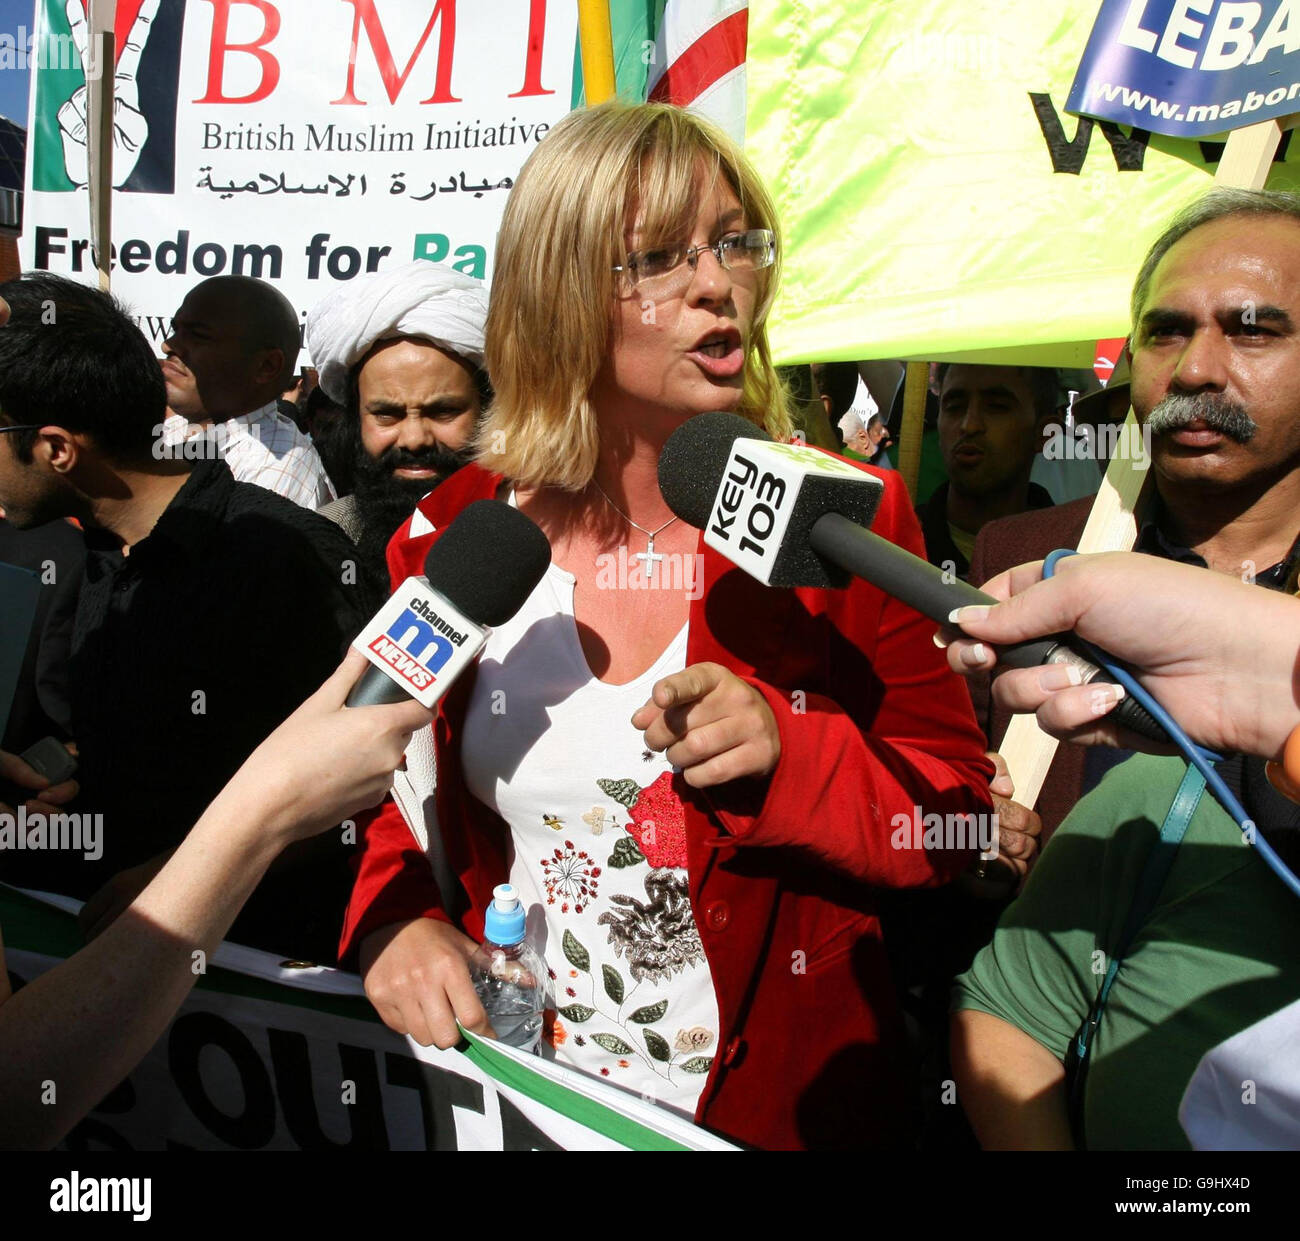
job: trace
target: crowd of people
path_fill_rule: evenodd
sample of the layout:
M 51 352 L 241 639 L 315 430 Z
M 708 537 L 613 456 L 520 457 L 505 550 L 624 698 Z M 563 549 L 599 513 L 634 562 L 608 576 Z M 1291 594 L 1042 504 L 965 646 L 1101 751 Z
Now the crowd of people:
M 1084 415 L 1069 373 L 967 362 L 933 367 L 922 479 L 914 504 L 888 454 L 900 431 L 902 364 L 839 362 L 778 371 L 766 337 L 783 251 L 769 193 L 739 151 L 707 122 L 671 106 L 611 104 L 571 114 L 538 146 L 509 193 L 490 285 L 422 260 L 343 283 L 306 315 L 311 372 L 300 372 L 298 315 L 277 288 L 246 276 L 212 277 L 185 293 L 159 361 L 122 306 L 101 291 L 38 271 L 0 286 L 0 560 L 39 571 L 42 582 L 0 748 L 0 815 L 98 816 L 102 850 L 0 848 L 0 882 L 81 898 L 85 949 L 11 997 L 0 973 L 0 1143 L 55 1143 L 149 1048 L 194 981 L 188 955 L 225 937 L 287 958 L 358 970 L 379 1017 L 396 1032 L 444 1049 L 491 1027 L 467 970 L 496 884 L 519 891 L 552 979 L 542 1053 L 757 1148 L 1163 1147 L 1221 1143 L 1294 1144 L 1295 1070 L 1252 1048 L 1250 1034 L 1300 996 L 1300 909 L 1211 796 L 1189 803 L 1184 841 L 1149 900 L 1136 894 L 1187 766 L 1106 722 L 1123 689 L 1083 685 L 1069 665 L 996 674 L 996 643 L 1072 629 L 1128 661 L 1185 728 L 1222 754 L 1219 771 L 1278 855 L 1300 866 L 1300 755 L 1288 752 L 1297 706 L 1300 418 L 1291 398 L 1300 365 L 1300 198 L 1215 190 L 1168 225 L 1136 277 L 1125 367 Z M 735 568 L 666 505 L 656 474 L 663 443 L 686 419 L 725 408 L 781 441 L 799 437 L 854 460 L 882 485 L 873 531 L 1007 602 L 934 625 L 863 579 L 843 589 L 769 589 Z M 539 526 L 552 547 L 546 576 L 436 706 L 343 706 L 364 662 L 345 648 L 466 507 L 486 497 L 507 501 Z M 1050 581 L 1032 563 L 1078 542 L 1106 461 L 1045 454 L 1053 431 L 1120 418 L 1130 403 L 1149 440 L 1153 481 L 1133 556 L 1067 559 Z M 1012 711 L 1029 711 L 1065 738 L 1037 809 L 1019 804 L 999 750 Z M 52 736 L 76 759 L 74 774 L 41 775 L 32 746 Z M 991 822 L 993 858 L 966 835 L 900 827 Z M 76 1081 L 55 1110 L 38 1106 L 39 1083 L 59 1072 Z M 1096 1017 L 1086 1076 L 1070 1054 L 1079 1029 Z M 612 589 L 602 565 L 619 552 L 638 568 Z M 666 589 L 668 564 L 690 564 L 694 590 Z M 93 1042 L 110 1053 L 78 1068 L 76 1049 Z M 1250 1103 L 1219 1087 L 1247 1073 Z

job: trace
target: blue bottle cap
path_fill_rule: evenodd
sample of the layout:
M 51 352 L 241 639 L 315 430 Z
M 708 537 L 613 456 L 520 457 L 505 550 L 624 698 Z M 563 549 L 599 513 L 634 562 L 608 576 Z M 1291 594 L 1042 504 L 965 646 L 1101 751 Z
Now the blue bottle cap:
M 494 898 L 485 915 L 484 935 L 486 940 L 504 946 L 514 945 L 523 941 L 526 935 L 526 917 L 525 912 L 513 886 L 509 884 L 501 884 L 493 889 Z

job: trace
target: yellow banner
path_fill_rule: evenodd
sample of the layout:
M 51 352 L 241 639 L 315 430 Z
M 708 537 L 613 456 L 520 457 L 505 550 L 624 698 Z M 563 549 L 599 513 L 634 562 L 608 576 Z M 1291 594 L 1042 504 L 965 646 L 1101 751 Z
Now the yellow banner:
M 783 289 L 771 325 L 778 361 L 885 358 L 951 359 L 974 354 L 994 360 L 1064 366 L 1090 366 L 1094 341 L 1127 333 L 1129 289 L 1144 252 L 1176 210 L 1211 186 L 1223 142 L 1176 140 L 1069 115 L 1063 108 L 1099 5 L 1055 0 L 1003 0 L 998 4 L 963 4 L 948 0 L 877 0 L 860 6 L 822 0 L 750 0 L 747 147 L 776 199 L 785 240 Z M 1274 164 L 1268 188 L 1300 189 L 1300 169 L 1288 161 Z

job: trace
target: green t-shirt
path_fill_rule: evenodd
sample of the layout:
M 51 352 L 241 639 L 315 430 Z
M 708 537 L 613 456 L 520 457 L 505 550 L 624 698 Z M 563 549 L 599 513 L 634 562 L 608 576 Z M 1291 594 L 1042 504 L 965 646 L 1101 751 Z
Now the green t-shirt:
M 1120 965 L 1092 1050 L 1085 1097 L 1086 1140 L 1092 1149 L 1187 1149 L 1176 1114 L 1187 1084 L 1205 1052 L 1300 997 L 1300 903 L 1272 873 L 1207 789 L 1179 849 L 1155 907 Z M 1137 756 L 1114 768 L 1094 791 L 1080 801 L 1046 847 L 1022 894 L 1006 911 L 991 942 L 957 983 L 954 1008 L 984 1011 L 1012 1023 L 1065 1061 L 1067 1046 L 1095 998 L 1146 861 L 1186 767 L 1181 759 Z

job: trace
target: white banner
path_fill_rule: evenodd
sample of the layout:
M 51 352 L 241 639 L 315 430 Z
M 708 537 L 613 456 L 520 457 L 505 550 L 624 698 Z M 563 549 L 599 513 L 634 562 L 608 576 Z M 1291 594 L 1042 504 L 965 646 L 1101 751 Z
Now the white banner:
M 204 277 L 238 272 L 276 282 L 302 314 L 337 283 L 423 257 L 487 280 L 505 198 L 526 157 L 571 104 L 576 34 L 575 0 L 493 0 L 491 4 L 448 0 L 117 0 L 112 289 L 138 312 L 143 330 L 159 345 L 184 294 Z M 37 65 L 32 86 L 22 263 L 93 282 L 86 167 L 85 70 L 98 71 L 76 20 L 85 0 L 37 0 Z
M 297 986 L 267 983 L 266 975 L 285 975 L 270 955 L 223 944 L 210 976 L 201 979 L 162 1038 L 133 1072 L 64 1142 L 66 1150 L 384 1150 L 735 1149 L 688 1121 L 580 1073 L 494 1043 L 475 1039 L 469 1052 L 425 1048 L 388 1030 L 374 1016 L 355 976 L 321 968 L 303 972 Z M 25 983 L 60 962 L 54 955 L 6 947 L 6 963 L 11 974 Z M 236 961 L 252 972 L 232 971 Z

